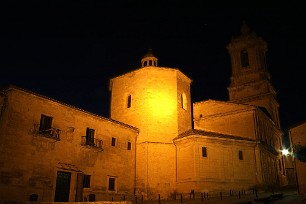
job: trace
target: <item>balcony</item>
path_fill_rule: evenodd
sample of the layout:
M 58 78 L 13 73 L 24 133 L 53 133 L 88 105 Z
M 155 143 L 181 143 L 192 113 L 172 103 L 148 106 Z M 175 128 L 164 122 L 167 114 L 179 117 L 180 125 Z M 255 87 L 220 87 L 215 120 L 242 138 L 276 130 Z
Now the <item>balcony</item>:
M 81 136 L 81 145 L 86 147 L 93 148 L 94 148 L 100 151 L 103 151 L 103 142 L 102 140 L 93 138 L 94 139 L 89 139 L 85 136 Z
M 60 141 L 60 134 L 61 130 L 57 128 L 52 128 L 52 127 L 48 129 L 45 129 L 43 130 L 39 128 L 41 126 L 38 124 L 34 124 L 34 134 L 35 134 L 42 137 L 50 138 L 54 140 Z

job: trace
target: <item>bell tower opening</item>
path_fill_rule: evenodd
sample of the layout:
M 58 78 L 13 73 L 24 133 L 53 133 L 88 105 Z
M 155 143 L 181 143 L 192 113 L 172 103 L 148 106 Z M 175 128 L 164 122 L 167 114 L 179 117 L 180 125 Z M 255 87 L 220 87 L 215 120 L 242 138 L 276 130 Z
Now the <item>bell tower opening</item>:
M 243 50 L 240 52 L 241 66 L 242 67 L 244 68 L 249 67 L 249 58 L 247 50 L 243 49 L 245 50 Z

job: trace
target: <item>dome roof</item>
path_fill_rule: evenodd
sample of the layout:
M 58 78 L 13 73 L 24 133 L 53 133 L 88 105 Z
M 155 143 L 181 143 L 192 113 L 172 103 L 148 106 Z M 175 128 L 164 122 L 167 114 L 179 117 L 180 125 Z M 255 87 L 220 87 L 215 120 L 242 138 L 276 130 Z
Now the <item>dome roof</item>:
M 141 67 L 146 67 L 150 66 L 157 67 L 157 63 L 158 59 L 153 55 L 152 50 L 153 49 L 149 49 L 148 53 L 144 55 L 141 61 Z
M 153 54 L 152 49 L 149 49 L 148 53 L 143 56 L 143 58 L 150 57 L 155 57 Z

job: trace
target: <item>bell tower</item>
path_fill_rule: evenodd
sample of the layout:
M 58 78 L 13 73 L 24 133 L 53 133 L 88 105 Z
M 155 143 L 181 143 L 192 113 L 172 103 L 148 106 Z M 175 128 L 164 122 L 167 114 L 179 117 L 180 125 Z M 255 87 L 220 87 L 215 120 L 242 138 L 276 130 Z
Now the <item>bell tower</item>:
M 271 78 L 267 68 L 266 61 L 267 43 L 260 37 L 255 34 L 244 21 L 243 23 L 240 36 L 233 38 L 227 47 L 229 53 L 231 58 L 232 73 L 230 86 L 228 87 L 229 95 L 229 99 L 231 102 L 248 104 L 260 107 L 275 123 L 278 127 L 280 126 L 278 109 L 279 105 L 276 99 L 276 93 L 271 83 Z

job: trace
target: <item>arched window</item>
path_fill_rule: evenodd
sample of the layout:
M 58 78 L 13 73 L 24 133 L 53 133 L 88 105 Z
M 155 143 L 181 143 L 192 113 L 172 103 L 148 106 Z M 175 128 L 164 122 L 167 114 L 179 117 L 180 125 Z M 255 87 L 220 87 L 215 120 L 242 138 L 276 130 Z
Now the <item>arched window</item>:
M 248 67 L 249 65 L 249 58 L 247 50 L 243 50 L 240 52 L 241 62 L 241 66 L 244 67 Z
M 152 66 L 152 60 L 149 60 L 149 66 Z
M 147 61 L 144 61 L 144 67 L 147 66 Z
M 127 102 L 127 108 L 130 108 L 131 106 L 131 101 L 132 103 L 131 99 L 131 95 L 128 95 Z
M 182 108 L 185 110 L 187 110 L 187 98 L 185 93 L 182 93 L 181 96 L 181 100 Z

